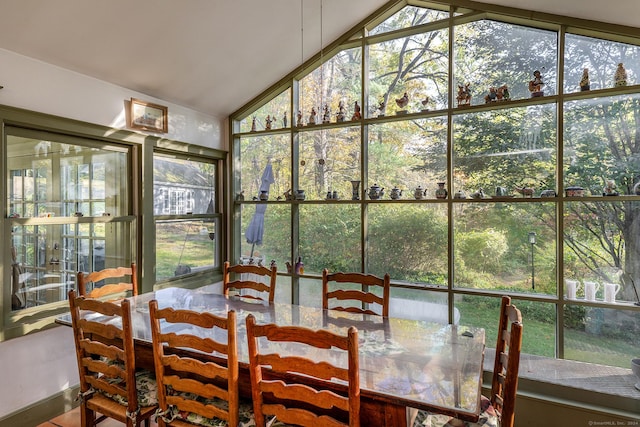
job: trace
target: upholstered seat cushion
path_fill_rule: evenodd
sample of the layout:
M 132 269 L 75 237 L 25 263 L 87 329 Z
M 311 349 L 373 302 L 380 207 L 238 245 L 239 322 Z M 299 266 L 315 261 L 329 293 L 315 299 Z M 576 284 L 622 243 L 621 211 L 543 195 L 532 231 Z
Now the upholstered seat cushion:
M 147 370 L 140 370 L 136 372 L 136 385 L 138 401 L 138 406 L 143 407 L 154 406 L 158 404 L 157 395 L 157 384 L 154 374 Z M 126 406 L 128 403 L 126 398 L 119 395 L 112 395 L 105 393 L 106 396 L 114 400 L 120 404 Z M 117 382 L 122 381 L 120 378 L 112 381 Z
M 430 413 L 426 411 L 418 411 L 412 424 L 411 427 L 499 427 L 500 424 L 498 416 L 491 403 L 484 395 L 481 400 L 481 407 L 482 411 L 477 423 L 466 422 L 446 415 Z
M 182 411 L 178 411 L 176 407 L 171 406 L 165 414 L 159 413 L 167 423 L 176 419 L 181 419 L 193 424 L 205 427 L 227 427 L 227 421 L 216 418 L 207 418 L 195 413 Z M 254 418 L 252 402 L 241 401 L 239 407 L 239 427 L 256 427 Z M 213 405 L 225 410 L 228 410 L 228 402 L 221 399 L 205 399 L 202 403 Z M 266 427 L 287 427 L 287 425 L 278 421 L 274 418 L 266 423 Z M 180 393 L 186 397 L 193 398 L 193 395 L 189 396 L 188 394 Z
M 216 418 L 206 418 L 199 414 L 183 411 L 179 411 L 175 406 L 171 406 L 164 414 L 158 413 L 167 423 L 176 419 L 181 419 L 193 424 L 205 427 L 227 427 L 227 421 Z M 240 402 L 239 409 L 239 427 L 246 427 L 255 426 L 252 406 L 251 402 Z M 228 410 L 228 401 L 215 398 L 214 399 L 198 400 L 207 405 L 212 405 L 224 410 Z M 179 393 L 189 399 L 194 399 L 195 396 L 184 393 Z

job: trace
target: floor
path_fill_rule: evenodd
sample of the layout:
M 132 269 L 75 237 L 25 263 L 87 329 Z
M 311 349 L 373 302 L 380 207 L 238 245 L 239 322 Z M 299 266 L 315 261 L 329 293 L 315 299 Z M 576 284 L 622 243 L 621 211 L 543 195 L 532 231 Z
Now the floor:
M 38 427 L 80 427 L 80 416 L 79 407 L 76 408 L 50 420 L 37 426 Z M 101 427 L 118 427 L 126 425 L 111 419 L 107 419 L 98 424 Z M 150 425 L 153 427 L 157 427 L 157 423 L 152 420 Z

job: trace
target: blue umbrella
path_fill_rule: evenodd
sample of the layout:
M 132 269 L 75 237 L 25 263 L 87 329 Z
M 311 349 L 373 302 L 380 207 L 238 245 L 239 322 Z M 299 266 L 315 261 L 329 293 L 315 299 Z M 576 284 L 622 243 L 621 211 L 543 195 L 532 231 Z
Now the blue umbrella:
M 253 258 L 254 248 L 256 244 L 261 246 L 264 232 L 264 217 L 267 206 L 266 203 L 257 204 L 255 213 L 251 220 L 251 221 L 245 232 L 246 242 L 252 244 L 250 258 Z M 271 184 L 275 183 L 272 167 L 270 161 L 265 168 L 261 178 L 261 184 L 259 193 L 265 191 L 268 193 Z

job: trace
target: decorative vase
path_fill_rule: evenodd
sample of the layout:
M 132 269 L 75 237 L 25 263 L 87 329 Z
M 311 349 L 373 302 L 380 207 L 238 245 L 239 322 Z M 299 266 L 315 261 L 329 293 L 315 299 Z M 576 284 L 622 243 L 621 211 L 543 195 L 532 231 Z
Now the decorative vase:
M 359 189 L 361 181 L 359 180 L 352 180 L 351 182 L 350 180 L 352 187 L 352 200 L 360 200 L 360 196 Z
M 447 189 L 445 187 L 445 182 L 439 182 L 437 183 L 438 187 L 435 191 L 435 195 L 437 199 L 444 199 L 447 197 L 448 193 Z

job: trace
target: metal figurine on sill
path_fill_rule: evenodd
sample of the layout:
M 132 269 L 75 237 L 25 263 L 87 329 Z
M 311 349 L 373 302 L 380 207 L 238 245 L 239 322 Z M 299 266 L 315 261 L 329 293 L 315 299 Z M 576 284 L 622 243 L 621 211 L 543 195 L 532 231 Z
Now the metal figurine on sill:
M 396 187 L 395 187 L 391 190 L 390 194 L 390 198 L 394 200 L 397 200 L 401 198 L 403 192 L 404 191 Z
M 384 192 L 384 188 L 379 187 L 377 184 L 373 184 L 375 185 L 371 186 L 368 192 L 368 195 L 371 200 L 377 200 L 381 198 L 383 196 Z
M 448 195 L 448 191 L 445 187 L 445 182 L 439 182 L 437 183 L 438 187 L 435 191 L 435 197 L 438 199 L 446 199 Z

